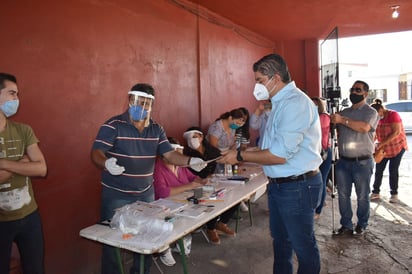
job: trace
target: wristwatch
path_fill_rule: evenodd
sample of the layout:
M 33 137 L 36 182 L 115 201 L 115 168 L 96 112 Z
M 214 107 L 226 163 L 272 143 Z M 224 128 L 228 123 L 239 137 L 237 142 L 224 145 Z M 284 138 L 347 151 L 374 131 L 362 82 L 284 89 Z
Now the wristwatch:
M 243 157 L 241 155 L 241 150 L 238 150 L 237 153 L 237 158 L 236 156 L 237 161 L 242 162 L 243 161 Z

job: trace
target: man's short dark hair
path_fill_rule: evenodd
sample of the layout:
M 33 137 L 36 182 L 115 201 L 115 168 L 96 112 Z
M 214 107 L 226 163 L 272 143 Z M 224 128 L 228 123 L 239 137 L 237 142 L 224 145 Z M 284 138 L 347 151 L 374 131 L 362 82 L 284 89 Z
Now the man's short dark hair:
M 138 83 L 133 86 L 130 91 L 139 91 L 147 93 L 147 94 L 155 96 L 155 92 L 153 87 L 151 85 L 144 83 Z
M 259 72 L 271 78 L 276 74 L 278 74 L 283 82 L 288 84 L 291 80 L 290 74 L 288 70 L 288 67 L 285 61 L 280 55 L 276 54 L 270 54 L 263 57 L 253 65 L 253 71 L 255 72 Z
M 4 82 L 7 80 L 13 82 L 17 84 L 17 80 L 15 76 L 11 74 L 5 73 L 0 73 L 0 89 L 3 89 L 5 86 Z
M 367 92 L 369 92 L 369 85 L 365 82 L 361 80 L 356 80 L 354 84 L 361 84 L 363 85 L 363 89 Z

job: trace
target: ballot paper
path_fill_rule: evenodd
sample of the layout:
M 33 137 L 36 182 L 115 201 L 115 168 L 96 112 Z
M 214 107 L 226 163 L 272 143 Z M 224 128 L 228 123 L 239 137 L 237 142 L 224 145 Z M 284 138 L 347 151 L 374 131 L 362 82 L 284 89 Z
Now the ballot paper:
M 204 205 L 196 204 L 189 204 L 188 206 L 176 212 L 175 215 L 180 216 L 192 218 L 198 218 L 203 215 L 207 212 L 211 210 L 213 210 L 213 208 Z
M 170 213 L 174 213 L 177 211 L 181 210 L 188 205 L 186 204 L 188 203 L 184 203 L 176 201 L 161 198 L 157 200 L 152 202 L 151 204 L 168 208 Z

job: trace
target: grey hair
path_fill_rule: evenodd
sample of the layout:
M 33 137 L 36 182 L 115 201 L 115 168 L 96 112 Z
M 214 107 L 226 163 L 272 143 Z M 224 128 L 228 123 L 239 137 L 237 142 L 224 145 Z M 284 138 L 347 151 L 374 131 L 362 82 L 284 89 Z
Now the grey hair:
M 288 70 L 288 67 L 285 61 L 280 55 L 276 54 L 270 54 L 263 57 L 253 65 L 253 71 L 255 72 L 259 72 L 271 78 L 276 74 L 278 74 L 281 78 L 282 82 L 287 83 L 289 83 L 291 80 L 290 74 Z

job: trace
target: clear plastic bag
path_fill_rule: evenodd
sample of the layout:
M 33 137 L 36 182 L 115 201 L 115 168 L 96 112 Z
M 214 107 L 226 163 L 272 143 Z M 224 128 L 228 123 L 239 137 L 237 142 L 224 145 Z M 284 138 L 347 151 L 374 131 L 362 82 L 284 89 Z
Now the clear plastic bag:
M 124 234 L 130 234 L 137 235 L 147 240 L 154 241 L 158 241 L 170 235 L 173 229 L 173 223 L 164 221 L 164 218 L 161 218 L 161 214 L 163 209 L 159 206 L 159 213 L 155 214 L 156 210 L 156 206 L 141 202 L 136 202 L 138 203 L 129 204 L 117 209 L 110 223 L 111 228 L 118 229 Z M 150 214 L 144 212 L 148 210 Z

